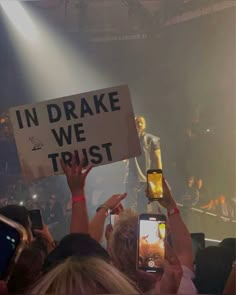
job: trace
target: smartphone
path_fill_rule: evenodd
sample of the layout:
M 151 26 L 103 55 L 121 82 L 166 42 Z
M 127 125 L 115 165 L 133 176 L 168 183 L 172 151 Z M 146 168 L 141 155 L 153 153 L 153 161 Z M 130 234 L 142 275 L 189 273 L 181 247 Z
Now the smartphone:
M 165 250 L 164 243 L 166 235 L 166 215 L 150 214 L 142 214 L 139 216 L 138 229 L 138 240 L 137 263 L 137 269 L 143 270 L 143 271 L 156 273 L 157 272 L 163 272 L 164 268 L 164 260 Z
M 194 261 L 196 256 L 198 252 L 198 251 L 205 248 L 205 234 L 203 233 L 191 233 L 192 245 L 193 249 Z
M 1 251 L 0 260 L 0 280 L 8 281 L 17 262 L 19 257 L 27 242 L 27 234 L 25 229 L 19 224 L 9 219 L 2 215 L 0 215 L 0 247 Z
M 153 201 L 163 197 L 163 193 L 162 178 L 163 180 L 162 170 L 160 169 L 153 169 L 147 171 L 147 195 L 149 199 Z
M 112 226 L 113 228 L 119 219 L 119 214 L 124 211 L 123 205 L 120 203 L 117 207 L 112 210 L 110 214 L 110 223 Z
M 119 215 L 117 214 L 111 213 L 110 216 L 110 223 L 112 226 L 113 228 L 119 219 Z
M 35 209 L 33 210 L 29 210 L 29 213 L 32 225 L 32 230 L 37 229 L 42 230 L 43 228 L 43 223 L 41 213 L 39 209 Z

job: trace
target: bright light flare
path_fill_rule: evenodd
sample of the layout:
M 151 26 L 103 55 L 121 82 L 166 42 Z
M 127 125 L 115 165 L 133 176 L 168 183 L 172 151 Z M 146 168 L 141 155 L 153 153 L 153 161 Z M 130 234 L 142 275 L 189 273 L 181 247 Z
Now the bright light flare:
M 206 241 L 217 243 L 220 243 L 222 241 L 220 240 L 213 239 L 207 238 L 205 238 L 205 242 Z
M 37 194 L 33 194 L 32 197 L 33 200 L 36 200 L 37 198 Z
M 17 31 L 26 39 L 29 41 L 35 41 L 37 37 L 37 33 L 38 33 L 34 24 L 30 17 L 25 10 L 21 3 L 17 0 L 10 0 L 12 1 L 6 0 L 1 0 L 0 3 L 5 13 L 14 26 Z

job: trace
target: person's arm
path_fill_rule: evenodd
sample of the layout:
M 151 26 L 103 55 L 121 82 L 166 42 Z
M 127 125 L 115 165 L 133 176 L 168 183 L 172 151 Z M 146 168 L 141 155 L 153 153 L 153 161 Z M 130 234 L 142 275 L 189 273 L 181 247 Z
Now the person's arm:
M 178 293 L 179 287 L 181 283 L 183 273 L 180 262 L 177 257 L 173 250 L 168 244 L 169 243 L 165 242 L 165 264 L 164 271 L 161 277 L 160 278 L 160 274 L 155 275 L 150 273 L 145 273 L 145 277 L 143 273 L 143 272 L 138 271 L 138 276 L 140 276 L 140 279 L 144 279 L 151 282 L 151 277 L 156 281 L 154 286 L 152 290 L 147 293 L 148 294 L 152 295 L 157 294 L 174 294 Z
M 162 169 L 162 163 L 161 156 L 161 152 L 160 147 L 158 150 L 157 148 L 154 152 L 154 157 L 157 170 L 158 169 Z
M 34 232 L 37 238 L 38 237 L 43 238 L 47 243 L 47 247 L 48 255 L 55 247 L 55 243 L 48 228 L 45 224 L 43 224 L 43 228 L 42 230 L 36 229 L 35 228 Z
M 178 292 L 182 277 L 183 273 L 181 266 L 181 264 L 178 258 L 166 241 L 165 246 L 165 265 L 164 272 L 162 278 L 160 282 L 160 293 L 163 294 L 175 294 Z
M 71 168 L 68 166 L 61 160 L 61 165 L 63 170 L 66 175 L 68 185 L 70 189 L 72 196 L 72 213 L 71 218 L 70 233 L 82 233 L 89 234 L 89 222 L 87 208 L 86 204 L 85 189 L 85 182 L 86 178 L 92 167 L 92 165 L 85 169 L 83 169 L 83 160 L 80 165 L 76 164 L 75 157 L 73 157 L 72 164 Z
M 210 202 L 205 205 L 204 205 L 199 208 L 204 209 L 208 209 L 208 210 L 212 209 L 214 203 L 212 199 Z
M 99 242 L 101 241 L 103 235 L 104 229 L 105 221 L 108 215 L 108 210 L 112 210 L 116 208 L 127 195 L 126 193 L 122 194 L 117 194 L 110 197 L 102 206 L 104 206 L 105 207 L 101 207 L 96 213 L 94 217 L 90 223 L 89 230 L 91 237 Z
M 234 261 L 231 272 L 226 283 L 223 293 L 225 295 L 229 295 L 236 294 L 236 262 Z
M 161 199 L 159 199 L 159 203 L 166 208 L 169 216 L 168 221 L 169 226 L 171 234 L 171 238 L 173 247 L 181 264 L 187 267 L 193 271 L 193 253 L 191 237 L 189 232 L 180 214 L 176 204 L 171 194 L 171 192 L 164 178 L 163 179 L 163 185 L 164 197 Z
M 160 142 L 160 138 L 158 137 L 153 136 L 151 140 L 151 150 L 153 151 L 153 155 L 155 163 L 152 163 L 155 165 L 156 169 L 162 169 L 162 162 L 161 155 Z
M 72 205 L 72 211 L 70 227 L 70 233 L 83 233 L 88 234 L 89 232 L 89 221 L 86 203 L 86 201 L 81 201 L 77 202 L 74 202 Z M 72 193 L 72 198 L 80 196 L 85 196 L 84 191 L 80 192 L 82 193 Z

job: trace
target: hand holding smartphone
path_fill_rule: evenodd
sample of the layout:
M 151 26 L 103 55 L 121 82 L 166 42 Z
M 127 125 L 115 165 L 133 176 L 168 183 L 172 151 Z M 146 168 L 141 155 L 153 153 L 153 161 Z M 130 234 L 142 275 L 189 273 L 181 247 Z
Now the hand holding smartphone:
M 35 210 L 30 210 L 29 212 L 30 218 L 32 225 L 32 231 L 36 230 L 34 229 L 42 230 L 43 228 L 43 223 L 41 213 L 39 209 L 33 209 Z
M 119 219 L 119 215 L 124 209 L 122 205 L 123 204 L 119 204 L 119 206 L 118 206 L 114 209 L 111 211 L 110 216 L 110 223 L 113 228 Z
M 138 240 L 137 263 L 137 269 L 139 269 L 148 272 L 162 272 L 164 268 L 164 264 L 165 248 L 164 243 L 166 235 L 166 219 L 165 215 L 151 214 L 142 214 L 139 216 L 138 231 Z
M 160 169 L 153 169 L 147 171 L 147 196 L 150 201 L 155 201 L 161 198 L 163 198 L 163 193 L 162 178 L 163 180 L 162 170 Z

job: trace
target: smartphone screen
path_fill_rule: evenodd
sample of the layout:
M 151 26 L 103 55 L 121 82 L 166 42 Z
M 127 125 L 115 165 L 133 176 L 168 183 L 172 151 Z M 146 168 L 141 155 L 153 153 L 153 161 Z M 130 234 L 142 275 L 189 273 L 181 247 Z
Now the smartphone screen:
M 37 229 L 42 230 L 43 228 L 43 223 L 41 213 L 39 209 L 34 209 L 36 210 L 30 210 L 29 212 L 32 225 L 32 230 Z
M 110 223 L 112 226 L 113 228 L 119 219 L 119 215 L 117 214 L 112 214 L 111 212 L 110 217 Z
M 162 178 L 163 178 L 162 174 L 162 170 L 158 169 L 154 170 L 148 170 L 147 173 L 147 179 L 148 195 L 149 199 L 156 200 L 154 199 L 162 198 L 163 196 Z
M 15 255 L 19 244 L 21 242 L 21 238 L 20 234 L 17 229 L 7 224 L 0 220 L 0 247 L 1 251 L 0 260 L 0 279 L 3 280 L 6 278 L 9 267 L 12 259 Z
M 165 253 L 164 244 L 166 233 L 166 217 L 163 215 L 145 214 L 141 214 L 139 220 L 138 254 L 137 264 L 138 268 L 148 272 L 154 272 L 163 271 L 164 267 L 164 257 Z

